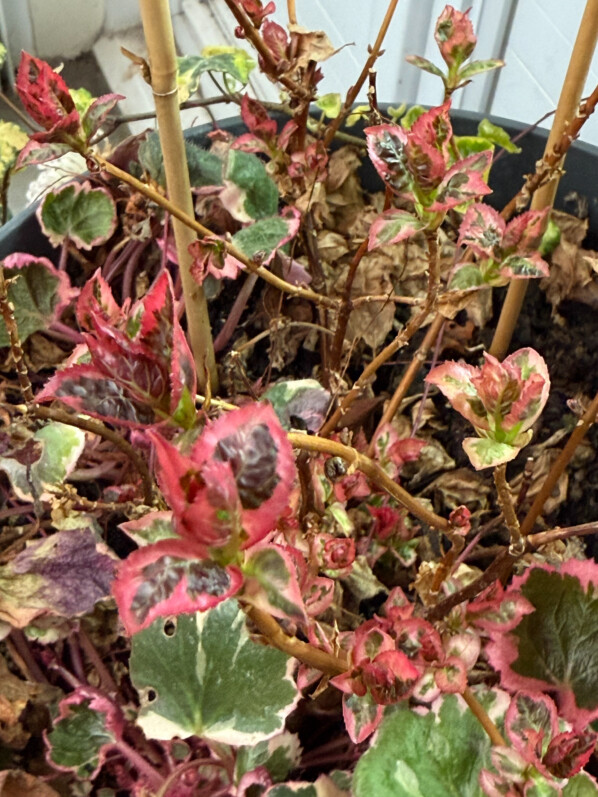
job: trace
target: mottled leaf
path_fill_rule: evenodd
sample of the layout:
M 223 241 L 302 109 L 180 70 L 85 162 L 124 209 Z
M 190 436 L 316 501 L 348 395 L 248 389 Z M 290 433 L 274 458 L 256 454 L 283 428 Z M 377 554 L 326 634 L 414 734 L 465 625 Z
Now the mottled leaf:
M 206 612 L 194 616 L 182 615 L 172 624 L 159 621 L 133 637 L 130 667 L 132 681 L 140 694 L 141 706 L 138 722 L 148 738 L 165 739 L 195 735 L 232 745 L 251 745 L 280 733 L 286 717 L 294 706 L 298 696 L 297 689 L 290 675 L 294 662 L 278 650 L 252 642 L 245 627 L 245 618 L 235 600 L 229 600 Z
M 262 396 L 262 400 L 270 402 L 283 428 L 288 431 L 294 429 L 308 430 L 315 433 L 323 423 L 330 404 L 331 398 L 329 391 L 323 388 L 316 379 L 302 379 L 300 380 L 287 380 L 279 382 L 270 387 Z
M 38 210 L 38 217 L 43 230 L 52 245 L 57 246 L 63 243 L 65 239 L 71 240 L 77 247 L 88 250 L 108 240 L 115 230 L 117 221 L 116 206 L 108 191 L 102 188 L 93 188 L 89 182 L 70 184 L 47 193 Z

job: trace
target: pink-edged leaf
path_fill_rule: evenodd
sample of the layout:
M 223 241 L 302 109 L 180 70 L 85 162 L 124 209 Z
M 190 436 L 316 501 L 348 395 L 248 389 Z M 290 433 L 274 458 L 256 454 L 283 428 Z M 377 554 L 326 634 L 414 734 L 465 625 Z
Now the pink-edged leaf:
M 442 155 L 443 166 L 433 177 L 440 178 L 448 166 L 450 155 L 450 143 L 453 135 L 453 131 L 449 113 L 451 104 L 450 98 L 441 105 L 434 107 L 419 116 L 411 127 L 409 135 L 409 145 L 425 143 L 434 148 Z M 412 169 L 412 173 L 417 174 L 419 181 L 420 169 L 414 167 L 416 163 L 409 152 Z
M 414 235 L 425 228 L 427 223 L 413 214 L 403 210 L 392 208 L 383 213 L 375 219 L 370 228 L 368 242 L 368 249 L 372 250 L 378 246 L 397 243 Z
M 91 687 L 81 685 L 60 702 L 58 716 L 54 719 L 52 731 L 44 733 L 47 749 L 48 760 L 53 768 L 74 774 L 79 782 L 92 781 L 100 771 L 110 750 L 122 736 L 125 726 L 125 721 L 121 710 L 116 704 Z
M 435 669 L 435 683 L 443 693 L 463 693 L 467 686 L 467 670 L 463 661 L 459 658 L 455 656 L 448 656 L 439 668 Z
M 519 691 L 512 699 L 505 717 L 505 732 L 510 742 L 528 763 L 538 766 L 548 747 L 550 741 L 558 732 L 558 715 L 556 705 L 549 697 L 541 693 L 533 692 Z
M 19 152 L 14 170 L 18 170 L 28 166 L 37 165 L 51 161 L 72 152 L 72 147 L 68 144 L 57 142 L 42 142 L 32 138 Z
M 114 108 L 119 101 L 126 99 L 124 95 L 113 93 L 109 93 L 101 96 L 95 99 L 86 110 L 82 120 L 82 126 L 88 141 L 94 136 L 106 119 L 108 115 Z
M 500 272 L 501 276 L 511 279 L 519 279 L 540 278 L 549 276 L 549 267 L 547 262 L 537 253 L 533 253 L 528 256 L 523 256 L 515 254 L 507 257 L 500 263 Z
M 196 463 L 191 459 L 182 455 L 174 445 L 166 441 L 158 433 L 147 433 L 154 443 L 158 460 L 157 477 L 165 497 L 173 511 L 173 519 L 177 533 L 201 547 L 206 554 L 210 548 L 221 548 L 232 542 L 237 548 L 242 538 L 242 508 L 232 468 L 230 463 L 215 461 L 203 463 L 200 472 Z
M 13 306 L 20 337 L 23 341 L 36 332 L 47 329 L 55 321 L 59 320 L 62 312 L 77 294 L 77 289 L 71 287 L 68 275 L 64 272 L 59 270 L 46 258 L 23 253 L 13 253 L 4 257 L 3 264 L 7 284 L 8 297 Z M 0 346 L 9 346 L 9 340 L 4 323 L 0 320 Z
M 93 365 L 73 365 L 57 373 L 49 379 L 40 393 L 36 395 L 36 400 L 41 402 L 59 399 L 79 412 L 111 422 L 128 426 L 150 425 L 156 421 L 153 407 L 138 398 L 133 397 L 125 387 L 112 379 Z
M 531 614 L 534 610 L 534 606 L 519 593 L 511 591 L 506 593 L 501 583 L 497 581 L 478 596 L 475 600 L 468 603 L 467 608 L 467 618 L 476 627 L 486 631 L 497 631 L 506 632 L 511 630 L 517 626 L 525 614 Z
M 379 725 L 383 717 L 384 707 L 375 703 L 369 695 L 359 697 L 353 694 L 344 694 L 343 699 L 343 717 L 348 735 L 354 744 L 359 744 L 372 735 Z
M 448 658 L 455 657 L 459 658 L 467 670 L 471 670 L 477 662 L 481 651 L 481 640 L 479 634 L 469 631 L 452 635 L 448 639 L 444 641 L 444 647 Z
M 521 432 L 530 428 L 540 415 L 548 399 L 550 388 L 550 379 L 546 363 L 539 353 L 531 348 L 523 348 L 506 357 L 502 364 L 505 369 L 513 369 L 522 385 L 520 395 L 512 404 L 502 423 L 503 429 L 512 429 L 516 424 Z
M 63 78 L 44 61 L 22 51 L 15 84 L 17 91 L 25 109 L 31 118 L 47 131 L 60 131 L 66 135 L 72 135 L 78 133 L 80 126 L 80 118 L 68 88 Z
M 191 266 L 191 273 L 197 284 L 202 285 L 208 274 L 216 279 L 236 279 L 239 274 L 245 267 L 239 260 L 227 254 L 223 240 L 215 236 L 212 236 L 194 240 L 189 246 L 189 252 L 193 259 Z
M 168 511 L 154 511 L 147 514 L 137 519 L 124 522 L 119 524 L 119 528 L 126 534 L 140 547 L 157 542 L 163 539 L 169 539 L 176 538 L 172 517 L 172 512 Z
M 410 190 L 413 183 L 413 177 L 410 171 L 406 148 L 408 141 L 408 134 L 399 125 L 384 124 L 366 128 L 365 132 L 369 157 L 381 178 L 397 193 L 402 194 Z
M 468 16 L 470 9 L 464 12 L 459 11 L 448 4 L 437 19 L 434 37 L 439 48 L 442 58 L 449 67 L 458 66 L 471 55 L 477 42 L 472 23 Z
M 250 153 L 261 153 L 265 155 L 269 155 L 271 151 L 271 148 L 267 142 L 252 133 L 246 133 L 236 138 L 230 148 Z
M 230 463 L 232 468 L 242 507 L 242 524 L 246 539 L 242 547 L 246 548 L 258 541 L 276 528 L 277 521 L 287 506 L 296 472 L 292 448 L 272 408 L 265 404 L 250 404 L 224 415 L 207 427 L 192 449 L 191 458 L 200 465 L 212 459 Z
M 106 242 L 113 235 L 117 222 L 116 206 L 109 192 L 102 187 L 94 188 L 88 180 L 82 183 L 76 182 L 62 186 L 47 193 L 37 211 L 37 216 L 43 231 L 53 246 L 59 246 L 67 239 L 72 241 L 75 246 L 87 250 Z
M 122 621 L 128 634 L 134 634 L 150 626 L 156 618 L 207 610 L 234 595 L 242 585 L 243 577 L 237 567 L 223 567 L 208 559 L 199 558 L 188 540 L 163 540 L 133 552 L 120 566 L 112 588 Z
M 252 548 L 246 558 L 242 569 L 246 580 L 245 595 L 253 604 L 283 619 L 304 621 L 306 617 L 305 609 L 297 576 L 294 558 L 287 552 L 283 546 L 270 544 L 262 544 Z
M 486 650 L 491 664 L 500 673 L 502 686 L 511 690 L 526 690 L 556 693 L 561 715 L 579 730 L 598 717 L 598 668 L 593 666 L 595 641 L 598 630 L 598 600 L 595 595 L 598 584 L 598 565 L 592 560 L 572 560 L 562 563 L 559 571 L 549 566 L 529 568 L 523 576 L 514 578 L 512 591 L 523 595 L 534 607 L 534 611 L 524 616 L 516 627 L 507 633 L 491 632 L 491 642 Z
M 506 228 L 506 224 L 498 212 L 489 206 L 481 203 L 475 203 L 468 208 L 463 217 L 459 230 L 458 246 L 468 246 L 478 254 L 500 260 L 500 253 Z
M 597 733 L 589 728 L 576 733 L 569 731 L 558 734 L 551 740 L 542 763 L 555 778 L 571 778 L 582 770 L 584 766 L 588 763 L 594 752 L 598 738 Z
M 97 270 L 91 279 L 88 279 L 81 291 L 77 305 L 77 319 L 82 329 L 93 331 L 93 318 L 98 315 L 118 327 L 124 323 L 126 315 L 113 298 L 112 290 Z
M 334 600 L 335 582 L 333 579 L 321 576 L 317 576 L 309 581 L 308 585 L 303 588 L 303 600 L 307 614 L 311 617 L 317 617 L 329 608 Z
M 489 438 L 464 438 L 462 445 L 474 468 L 478 470 L 496 466 L 513 460 L 519 452 L 521 447 L 531 439 L 531 432 L 530 436 L 518 446 L 505 443 L 500 443 L 493 439 Z
M 521 214 L 509 222 L 506 228 L 503 244 L 505 249 L 515 251 L 519 254 L 531 254 L 539 249 L 543 235 L 547 225 L 550 207 L 539 211 L 531 210 Z
M 265 107 L 257 100 L 252 98 L 245 92 L 241 102 L 241 117 L 248 130 L 257 137 L 267 141 L 273 140 L 277 133 L 277 124 L 275 120 L 271 119 Z
M 489 428 L 486 411 L 478 397 L 477 392 L 472 381 L 478 373 L 478 369 L 462 362 L 448 361 L 432 369 L 425 379 L 426 383 L 437 386 L 454 408 L 459 412 L 477 428 L 484 429 Z
M 457 162 L 448 170 L 438 188 L 435 200 L 430 207 L 431 212 L 445 211 L 476 198 L 492 192 L 484 178 L 484 174 L 490 167 L 493 153 L 489 150 L 484 150 Z

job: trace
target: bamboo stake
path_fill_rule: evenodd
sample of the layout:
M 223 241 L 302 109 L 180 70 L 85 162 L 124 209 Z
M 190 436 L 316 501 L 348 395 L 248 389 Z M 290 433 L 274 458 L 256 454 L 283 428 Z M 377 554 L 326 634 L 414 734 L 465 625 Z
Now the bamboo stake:
M 587 0 L 556 111 L 552 127 L 545 147 L 545 156 L 549 155 L 560 140 L 567 125 L 575 116 L 580 103 L 583 90 L 589 71 L 598 36 L 598 0 Z M 527 279 L 511 280 L 489 352 L 499 359 L 503 359 L 508 349 L 516 322 L 519 316 L 527 287 Z M 536 191 L 532 200 L 531 208 L 535 210 L 553 206 L 559 179 L 557 171 L 554 178 L 547 184 Z
M 174 38 L 168 0 L 140 0 L 141 17 L 148 51 L 157 122 L 164 162 L 167 189 L 169 197 L 186 215 L 193 217 L 194 213 L 178 100 L 176 79 L 177 69 Z M 192 258 L 187 248 L 195 239 L 195 233 L 175 217 L 172 221 L 181 277 L 190 344 L 194 357 L 200 385 L 203 391 L 209 385 L 212 393 L 218 390 L 218 379 L 206 298 L 202 287 L 197 284 L 191 274 Z

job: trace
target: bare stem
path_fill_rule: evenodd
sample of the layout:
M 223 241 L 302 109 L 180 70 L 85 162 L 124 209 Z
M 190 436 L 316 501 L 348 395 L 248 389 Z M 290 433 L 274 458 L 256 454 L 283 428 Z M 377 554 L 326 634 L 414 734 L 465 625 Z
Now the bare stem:
M 522 535 L 509 487 L 506 480 L 506 464 L 502 464 L 495 467 L 494 472 L 494 479 L 497 492 L 498 501 L 505 519 L 506 524 L 510 534 L 510 552 L 517 556 L 523 554 L 525 547 L 525 541 Z
M 368 454 L 372 457 L 376 434 L 386 423 L 390 423 L 399 408 L 417 373 L 425 361 L 430 349 L 438 336 L 446 319 L 441 314 L 437 313 L 424 338 L 405 371 L 379 422 L 368 449 Z
M 310 644 L 297 639 L 284 633 L 277 621 L 267 613 L 253 606 L 245 606 L 244 610 L 270 644 L 287 654 L 310 666 L 315 668 L 328 675 L 335 676 L 347 671 L 349 664 L 346 658 L 333 655 L 321 650 Z
M 178 101 L 177 79 L 177 65 L 173 31 L 168 0 L 140 0 L 141 15 L 149 55 L 152 89 L 154 97 L 160 142 L 163 155 L 167 189 L 171 201 L 187 215 L 193 216 L 193 203 Z M 193 231 L 176 217 L 173 226 L 184 299 L 189 339 L 195 362 L 199 383 L 203 390 L 209 380 L 211 390 L 216 392 L 219 387 L 206 297 L 202 287 L 193 278 L 191 268 L 193 260 L 188 248 L 195 239 Z
M 5 277 L 4 268 L 2 263 L 0 263 L 0 311 L 8 336 L 12 355 L 15 366 L 20 387 L 23 398 L 28 407 L 35 401 L 26 363 L 24 359 L 24 354 L 15 316 L 15 309 L 13 304 L 9 299 L 7 291 L 8 287 Z
M 324 453 L 340 457 L 362 472 L 370 479 L 384 489 L 403 506 L 407 508 L 412 514 L 430 526 L 445 532 L 450 529 L 448 521 L 428 509 L 397 483 L 374 461 L 350 447 L 329 439 L 303 433 L 289 432 L 287 436 L 293 447 L 315 452 Z
M 553 464 L 532 505 L 521 524 L 521 534 L 525 537 L 531 532 L 538 516 L 542 511 L 544 504 L 548 498 L 581 441 L 595 421 L 598 413 L 598 392 L 572 433 L 563 449 Z
M 370 70 L 379 56 L 383 42 L 398 4 L 398 0 L 390 0 L 383 20 L 374 44 L 359 76 L 355 84 L 349 89 L 342 109 L 338 116 L 332 120 L 326 131 L 323 139 L 326 147 L 330 145 L 336 133 L 340 128 L 346 118 L 349 114 L 356 99 L 369 74 Z
M 350 406 L 360 393 L 362 389 L 375 374 L 380 366 L 388 360 L 402 347 L 407 343 L 421 326 L 434 308 L 437 296 L 439 279 L 437 249 L 437 231 L 427 230 L 426 235 L 428 247 L 429 265 L 428 285 L 426 299 L 420 310 L 397 335 L 394 340 L 383 349 L 366 367 L 343 399 L 340 405 L 323 426 L 319 433 L 323 436 L 330 434 L 335 429 Z

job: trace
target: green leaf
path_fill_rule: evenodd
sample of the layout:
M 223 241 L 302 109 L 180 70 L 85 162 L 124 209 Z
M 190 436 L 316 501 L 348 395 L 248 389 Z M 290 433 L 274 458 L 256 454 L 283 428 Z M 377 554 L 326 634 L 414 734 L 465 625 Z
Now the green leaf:
M 513 154 L 517 154 L 521 152 L 521 148 L 512 142 L 507 132 L 501 127 L 494 124 L 485 118 L 478 124 L 478 135 L 490 142 L 502 148 L 506 151 Z
M 252 219 L 262 219 L 277 214 L 279 197 L 276 185 L 267 172 L 264 164 L 254 153 L 248 153 L 238 150 L 229 150 L 224 178 L 232 183 L 241 190 L 241 203 L 246 214 Z
M 339 93 L 329 93 L 319 97 L 316 102 L 316 104 L 324 113 L 327 118 L 335 118 L 339 115 L 341 108 L 341 97 Z
M 476 75 L 499 68 L 504 66 L 504 61 L 497 59 L 490 59 L 486 60 L 479 60 L 473 61 L 468 64 L 461 70 L 459 72 L 458 78 L 460 82 L 469 80 Z
M 522 446 L 517 447 L 506 443 L 501 443 L 489 438 L 466 438 L 463 442 L 463 447 L 473 466 L 477 470 L 495 466 L 510 461 L 516 457 L 519 451 Z
M 35 432 L 33 439 L 41 444 L 41 457 L 28 467 L 12 457 L 0 457 L 0 467 L 9 477 L 13 490 L 21 500 L 30 501 L 36 499 L 48 500 L 52 494 L 52 487 L 56 490 L 62 487 L 65 479 L 74 468 L 85 444 L 85 432 L 75 427 L 55 422 L 49 422 Z
M 213 153 L 207 151 L 190 141 L 185 140 L 185 148 L 191 186 L 198 187 L 222 184 L 222 161 Z M 140 145 L 138 155 L 139 163 L 151 178 L 162 186 L 166 185 L 162 151 L 158 132 L 153 131 Z
M 78 779 L 83 780 L 92 778 L 100 765 L 100 757 L 103 746 L 116 742 L 116 735 L 107 728 L 106 715 L 102 712 L 93 710 L 87 703 L 69 706 L 67 715 L 56 723 L 55 727 L 49 735 L 50 759 L 59 768 L 73 771 Z
M 177 59 L 177 82 L 179 102 L 184 102 L 198 89 L 201 75 L 206 72 L 212 72 L 221 73 L 244 85 L 248 82 L 250 73 L 257 64 L 244 49 L 230 46 L 211 46 L 203 49 L 201 56 L 184 56 Z
M 281 731 L 286 717 L 295 705 L 297 689 L 290 675 L 294 661 L 278 650 L 255 643 L 251 640 L 245 626 L 245 617 L 235 600 L 228 600 L 205 612 L 194 615 L 179 615 L 173 623 L 157 621 L 147 629 L 133 636 L 130 667 L 133 683 L 140 693 L 141 707 L 138 723 L 149 738 L 166 739 L 195 735 L 234 745 L 254 744 Z
M 78 89 L 69 89 L 69 92 L 75 104 L 76 110 L 78 111 L 81 118 L 85 115 L 85 113 L 93 102 L 95 98 L 93 96 L 86 88 L 80 88 Z
M 28 141 L 28 136 L 18 125 L 11 122 L 0 121 L 0 181 L 4 179 L 6 174 L 15 166 L 18 154 Z
M 444 80 L 444 73 L 437 66 L 427 59 L 421 56 L 413 55 L 409 55 L 404 59 L 409 63 L 424 71 L 439 77 Z
M 587 774 L 582 772 L 576 775 L 567 782 L 562 792 L 563 797 L 596 797 L 598 794 L 598 788 L 592 778 Z
M 4 64 L 6 59 L 7 54 L 7 50 L 4 44 L 0 43 L 0 67 L 1 69 Z
M 44 199 L 39 211 L 39 218 L 44 232 L 53 246 L 61 245 L 68 237 L 77 247 L 88 250 L 107 241 L 115 230 L 117 219 L 115 203 L 108 192 L 102 188 L 92 188 L 89 182 L 78 184 L 73 183 L 48 193 Z
M 297 735 L 286 731 L 276 736 L 250 747 L 243 746 L 238 749 L 235 760 L 235 782 L 238 783 L 243 775 L 261 766 L 266 768 L 274 782 L 280 782 L 286 779 L 289 773 L 299 765 L 301 754 L 301 749 Z
M 439 701 L 439 709 L 420 716 L 402 704 L 387 714 L 381 724 L 371 747 L 358 762 L 353 779 L 353 790 L 355 797 L 479 797 L 483 794 L 478 782 L 480 770 L 488 763 L 490 742 L 475 717 L 455 695 L 447 695 Z
M 549 219 L 547 227 L 544 233 L 538 250 L 541 256 L 547 256 L 553 252 L 560 242 L 561 238 L 561 232 L 560 228 L 553 219 Z
M 477 266 L 471 264 L 463 266 L 456 271 L 450 282 L 450 290 L 465 290 L 474 287 L 478 287 L 484 284 L 484 278 L 480 270 Z
M 288 223 L 278 215 L 270 218 L 260 219 L 253 224 L 238 231 L 232 238 L 232 243 L 237 247 L 248 257 L 252 259 L 259 254 L 260 260 L 265 260 L 278 246 L 281 241 L 288 236 Z

